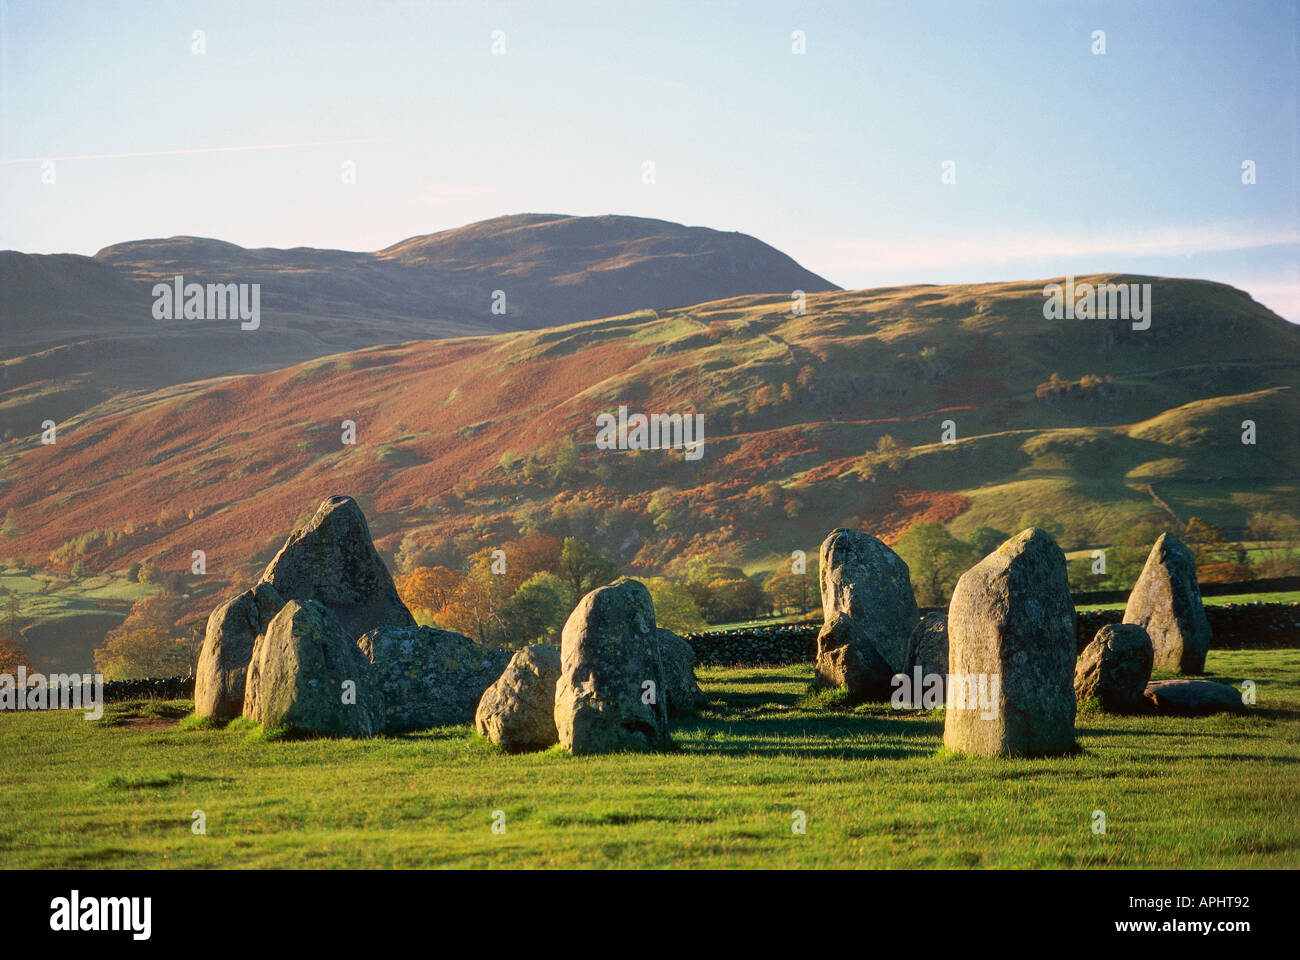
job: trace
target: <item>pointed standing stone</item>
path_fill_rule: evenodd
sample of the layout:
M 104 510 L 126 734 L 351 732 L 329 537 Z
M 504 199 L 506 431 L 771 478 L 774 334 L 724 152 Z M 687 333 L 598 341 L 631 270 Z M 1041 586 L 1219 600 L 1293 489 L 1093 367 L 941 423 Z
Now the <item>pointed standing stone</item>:
M 374 547 L 364 515 L 354 499 L 347 496 L 332 496 L 322 501 L 315 515 L 303 528 L 295 530 L 264 571 L 261 581 L 271 585 L 284 600 L 316 601 L 330 608 L 353 639 L 374 628 L 382 626 L 415 626 L 414 619 L 399 597 L 390 573 Z
M 1176 670 L 1186 674 L 1202 674 L 1211 638 L 1211 630 L 1203 608 L 1194 560 L 1189 550 L 1171 534 L 1165 532 L 1155 542 L 1126 605 L 1122 622 L 1136 624 L 1146 629 L 1153 645 L 1155 669 Z

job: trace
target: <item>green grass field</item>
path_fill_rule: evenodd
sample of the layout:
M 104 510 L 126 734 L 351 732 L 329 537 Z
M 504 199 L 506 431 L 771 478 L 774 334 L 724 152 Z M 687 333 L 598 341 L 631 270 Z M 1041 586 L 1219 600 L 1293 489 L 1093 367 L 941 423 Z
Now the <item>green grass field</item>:
M 205 729 L 176 721 L 190 710 L 188 702 L 111 704 L 99 723 L 71 713 L 0 714 L 0 867 L 1102 867 L 1300 867 L 1300 650 L 1211 652 L 1208 669 L 1217 680 L 1257 682 L 1258 703 L 1249 716 L 1197 718 L 1080 716 L 1077 755 L 1051 759 L 990 761 L 944 754 L 940 715 L 896 714 L 886 706 L 839 709 L 806 697 L 810 666 L 762 670 L 700 669 L 700 678 L 715 707 L 675 730 L 677 752 L 574 758 L 559 751 L 507 756 L 462 726 L 369 741 L 267 741 L 248 728 Z M 206 814 L 206 836 L 190 830 L 196 809 Z M 790 829 L 799 809 L 807 815 L 805 836 Z M 1096 809 L 1105 812 L 1106 833 L 1092 832 Z M 492 832 L 494 811 L 504 811 L 505 833 Z

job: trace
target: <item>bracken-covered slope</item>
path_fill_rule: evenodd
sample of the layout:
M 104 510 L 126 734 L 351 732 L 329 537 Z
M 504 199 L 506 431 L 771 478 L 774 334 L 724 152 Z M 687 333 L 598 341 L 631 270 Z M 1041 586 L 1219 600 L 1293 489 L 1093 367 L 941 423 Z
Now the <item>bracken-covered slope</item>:
M 1154 283 L 1152 327 L 1140 332 L 1122 320 L 1046 320 L 1041 282 L 881 289 L 811 295 L 804 315 L 792 316 L 787 296 L 751 296 L 535 331 L 363 349 L 268 373 L 187 384 L 107 402 L 60 425 L 57 444 L 10 443 L 0 463 L 0 511 L 19 531 L 0 543 L 0 556 L 84 561 L 88 571 L 114 569 L 145 558 L 184 572 L 194 549 L 205 550 L 214 583 L 270 555 L 300 515 L 328 493 L 360 497 L 381 547 L 451 541 L 464 554 L 534 527 L 590 538 L 632 572 L 659 569 L 701 551 L 760 568 L 800 548 L 811 552 L 834 525 L 854 524 L 891 538 L 917 519 L 940 519 L 961 534 L 980 522 L 1009 529 L 1029 510 L 1060 522 L 1069 548 L 1105 543 L 1134 518 L 1164 508 L 1234 526 L 1254 509 L 1292 510 L 1296 497 L 1297 359 L 1300 331 L 1233 288 L 1201 281 L 1123 277 Z M 672 451 L 619 452 L 595 449 L 596 416 L 624 404 L 633 412 L 704 414 L 705 452 L 694 462 Z M 892 462 L 871 453 L 887 433 L 905 446 Z M 356 444 L 342 444 L 343 421 L 356 422 Z M 1257 443 L 1241 443 L 1246 420 L 1254 421 Z
M 386 343 L 552 326 L 648 308 L 659 309 L 740 294 L 835 290 L 834 286 L 754 237 L 642 218 L 529 214 L 495 219 L 404 241 L 374 253 L 311 249 L 249 249 L 216 240 L 188 237 L 136 241 L 109 246 L 94 256 L 0 254 L 0 438 L 31 432 L 44 419 L 64 419 L 124 390 L 149 390 L 202 378 L 275 369 L 325 355 Z M 156 320 L 153 315 L 152 287 L 180 275 L 188 282 L 260 284 L 260 329 L 246 332 L 232 320 Z

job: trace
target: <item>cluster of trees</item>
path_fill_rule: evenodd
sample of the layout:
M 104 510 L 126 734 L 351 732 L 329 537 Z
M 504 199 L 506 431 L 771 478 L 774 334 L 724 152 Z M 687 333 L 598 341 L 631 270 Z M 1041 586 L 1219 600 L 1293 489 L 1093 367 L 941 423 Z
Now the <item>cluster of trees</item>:
M 1036 385 L 1036 398 L 1049 400 L 1075 395 L 1087 398 L 1107 395 L 1113 392 L 1112 378 L 1109 374 L 1103 377 L 1092 374 L 1085 374 L 1077 382 L 1062 377 L 1057 373 L 1052 373 L 1048 380 Z
M 116 680 L 193 675 L 202 645 L 203 619 L 192 621 L 186 629 L 178 626 L 171 597 L 165 594 L 145 597 L 134 604 L 122 624 L 107 633 L 104 645 L 94 651 L 95 669 L 108 680 Z
M 617 576 L 617 566 L 585 542 L 573 537 L 561 538 L 537 530 L 496 548 L 483 548 L 471 554 L 460 570 L 446 565 L 417 565 L 396 581 L 400 596 L 422 624 L 459 632 L 486 644 L 510 647 L 555 640 L 566 618 L 583 594 Z
M 415 566 L 395 580 L 401 597 L 422 624 L 461 633 L 487 645 L 515 648 L 537 642 L 556 642 L 569 615 L 583 595 L 619 576 L 619 567 L 585 541 L 534 531 L 499 547 L 477 550 L 458 568 L 443 564 Z M 677 575 L 643 578 L 653 600 L 659 625 L 677 632 L 691 632 L 712 624 L 741 621 L 771 614 L 805 613 L 818 603 L 816 573 L 778 573 L 761 582 L 740 569 L 700 555 L 682 563 Z
M 1094 572 L 1096 561 L 1089 557 L 1077 559 L 1071 566 L 1071 582 L 1076 589 L 1091 590 L 1128 589 L 1137 581 L 1154 541 L 1164 532 L 1171 531 L 1190 549 L 1197 564 L 1198 578 L 1203 582 L 1227 583 L 1300 574 L 1300 520 L 1290 514 L 1258 512 L 1248 517 L 1238 540 L 1229 537 L 1224 527 L 1194 516 L 1181 526 L 1164 517 L 1154 516 L 1126 525 L 1111 545 L 1105 548 L 1105 573 Z

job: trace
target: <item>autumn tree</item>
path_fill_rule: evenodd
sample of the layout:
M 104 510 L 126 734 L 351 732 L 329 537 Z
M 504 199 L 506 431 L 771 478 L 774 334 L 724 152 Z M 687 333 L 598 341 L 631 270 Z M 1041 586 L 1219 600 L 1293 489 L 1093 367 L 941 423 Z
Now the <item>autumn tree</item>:
M 400 598 L 412 610 L 422 610 L 432 614 L 446 606 L 460 583 L 466 577 L 463 573 L 441 566 L 421 566 L 414 568 L 407 576 L 397 578 L 396 584 Z
M 110 680 L 193 675 L 200 644 L 192 637 L 178 638 L 171 605 L 162 596 L 149 596 L 136 602 L 122 624 L 107 634 L 105 645 L 93 652 L 96 670 Z
M 553 642 L 558 636 L 572 608 L 568 585 L 552 572 L 538 572 L 525 581 L 506 603 L 503 613 L 503 627 L 508 645 L 516 647 L 539 642 Z
M 767 579 L 763 587 L 771 609 L 777 613 L 785 613 L 789 612 L 806 613 L 819 594 L 815 577 L 810 573 L 796 574 L 786 570 L 780 570 Z

